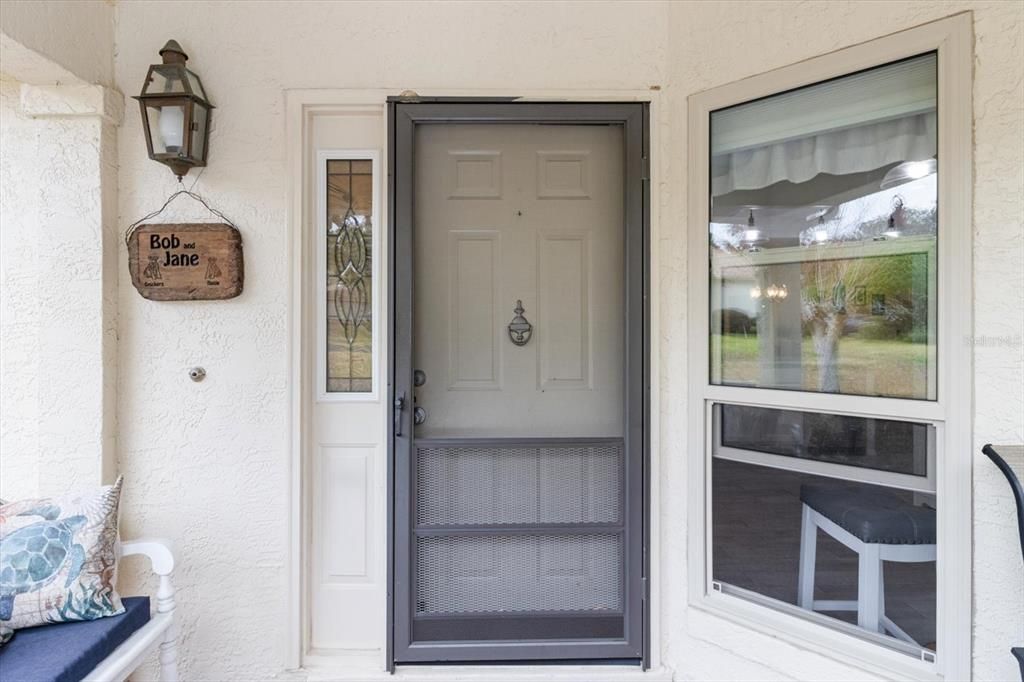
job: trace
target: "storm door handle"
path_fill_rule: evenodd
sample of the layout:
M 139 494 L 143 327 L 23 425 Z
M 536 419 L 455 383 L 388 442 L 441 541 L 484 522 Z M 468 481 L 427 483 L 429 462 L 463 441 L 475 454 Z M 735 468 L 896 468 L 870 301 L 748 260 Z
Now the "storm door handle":
M 396 397 L 394 401 L 394 435 L 401 438 L 402 434 L 403 413 L 406 400 L 404 392 L 400 392 Z

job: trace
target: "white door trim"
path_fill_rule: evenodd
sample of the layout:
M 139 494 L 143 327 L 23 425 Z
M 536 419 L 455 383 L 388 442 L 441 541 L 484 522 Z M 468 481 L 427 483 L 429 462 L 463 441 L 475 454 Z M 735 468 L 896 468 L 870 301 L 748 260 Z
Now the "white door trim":
M 325 659 L 338 658 L 338 668 L 345 668 L 345 659 L 326 651 L 309 652 L 310 624 L 308 577 L 310 526 L 309 450 L 311 446 L 311 406 L 315 391 L 312 340 L 305 330 L 311 328 L 314 299 L 306 286 L 311 267 L 310 221 L 315 209 L 308 168 L 312 149 L 310 133 L 313 116 L 376 111 L 386 124 L 386 100 L 403 89 L 389 89 L 298 89 L 285 91 L 285 136 L 288 197 L 289 329 L 288 337 L 290 410 L 287 437 L 289 474 L 284 492 L 289 510 L 286 530 L 288 553 L 286 597 L 288 610 L 286 660 L 287 669 L 300 669 L 308 658 L 322 664 Z M 659 413 L 660 391 L 660 351 L 656 340 L 660 339 L 659 251 L 652 248 L 649 268 L 650 304 L 650 474 L 650 617 L 651 668 L 657 670 L 661 665 L 661 562 L 659 485 L 661 464 Z M 660 237 L 660 189 L 664 161 L 659 153 L 668 129 L 661 116 L 661 94 L 659 89 L 595 90 L 482 89 L 442 90 L 413 88 L 422 96 L 454 96 L 472 98 L 515 96 L 531 101 L 572 101 L 649 102 L 651 123 L 650 242 L 657 245 Z M 374 259 L 381 262 L 390 257 L 385 196 L 382 203 L 380 247 Z M 365 146 L 383 149 L 381 183 L 386 177 L 389 153 L 385 127 L 378 145 L 369 140 Z M 384 670 L 386 632 L 380 632 L 380 653 L 369 655 Z M 390 282 L 380 278 L 379 300 L 389 300 Z M 386 316 L 375 310 L 381 322 L 375 327 L 387 338 Z M 387 373 L 386 357 L 374 369 L 380 373 Z M 375 527 L 385 530 L 383 505 L 379 505 L 382 523 Z M 350 654 L 365 661 L 366 651 Z M 386 443 L 386 433 L 380 433 L 381 443 Z

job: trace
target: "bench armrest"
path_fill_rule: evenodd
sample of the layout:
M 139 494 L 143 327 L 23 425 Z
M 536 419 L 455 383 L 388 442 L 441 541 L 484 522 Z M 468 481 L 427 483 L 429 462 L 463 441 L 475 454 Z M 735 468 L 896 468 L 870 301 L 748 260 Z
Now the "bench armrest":
M 156 609 L 158 613 L 172 613 L 175 607 L 174 589 L 170 579 L 174 566 L 174 559 L 169 542 L 159 539 L 140 539 L 120 542 L 120 557 L 135 555 L 144 555 L 149 558 L 153 571 L 160 579 L 158 591 L 156 597 Z

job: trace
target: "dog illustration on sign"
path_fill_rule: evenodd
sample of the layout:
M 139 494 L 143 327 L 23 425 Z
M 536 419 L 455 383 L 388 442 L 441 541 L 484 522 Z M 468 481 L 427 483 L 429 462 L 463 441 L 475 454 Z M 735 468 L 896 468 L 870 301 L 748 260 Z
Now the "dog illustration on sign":
M 206 280 L 216 280 L 223 274 L 217 263 L 217 257 L 208 257 L 208 266 L 206 272 Z
M 152 280 L 162 280 L 158 256 L 150 255 L 148 258 L 148 263 L 143 272 L 145 278 Z

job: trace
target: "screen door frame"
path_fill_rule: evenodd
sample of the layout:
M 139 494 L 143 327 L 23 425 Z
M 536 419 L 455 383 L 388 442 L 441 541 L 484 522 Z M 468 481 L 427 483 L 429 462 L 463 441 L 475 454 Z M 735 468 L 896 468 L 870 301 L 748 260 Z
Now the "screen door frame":
M 458 662 L 619 660 L 639 662 L 645 670 L 649 661 L 649 451 L 649 326 L 650 211 L 649 206 L 649 104 L 645 102 L 527 102 L 510 99 L 469 100 L 445 98 L 406 100 L 397 97 L 388 101 L 389 178 L 388 193 L 391 211 L 389 279 L 392 284 L 390 301 L 388 404 L 392 410 L 388 430 L 388 603 L 387 662 L 390 671 L 396 664 Z M 413 390 L 414 146 L 416 126 L 462 123 L 594 125 L 620 126 L 623 131 L 624 279 L 625 327 L 624 360 L 625 379 L 623 452 L 625 477 L 623 488 L 624 559 L 624 637 L 612 639 L 474 640 L 413 642 L 412 594 L 414 497 L 411 462 L 414 455 L 412 402 Z

